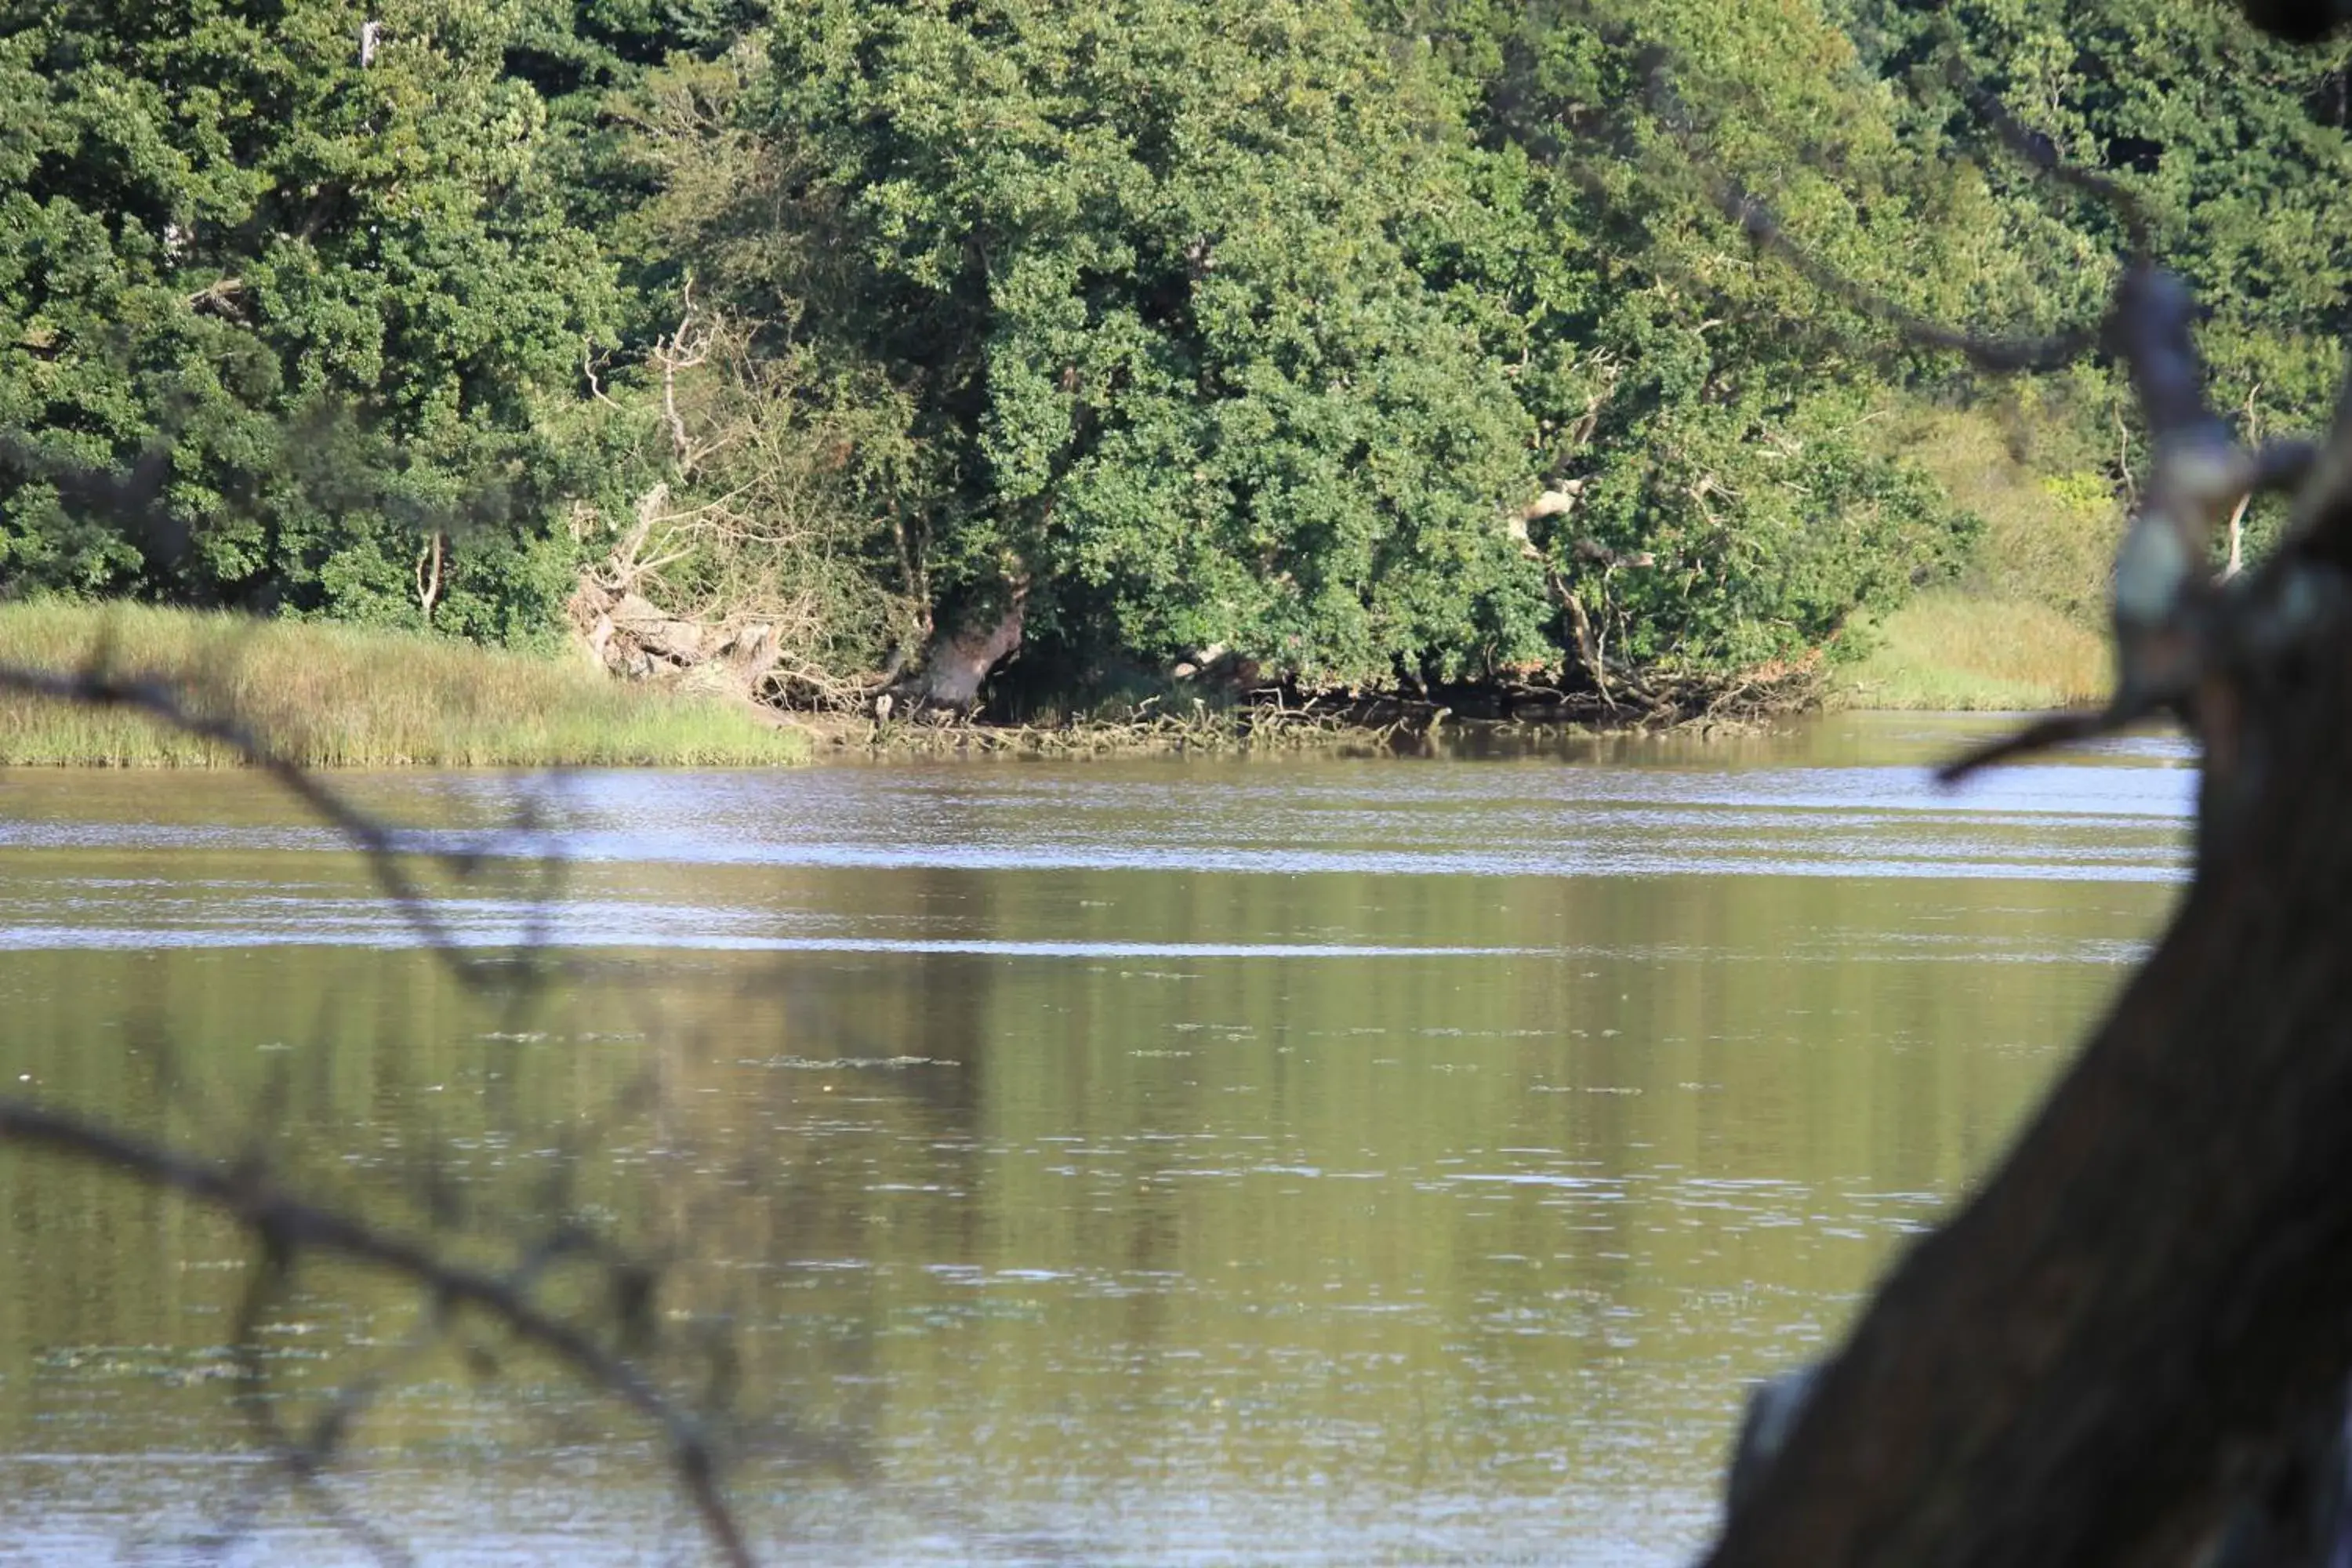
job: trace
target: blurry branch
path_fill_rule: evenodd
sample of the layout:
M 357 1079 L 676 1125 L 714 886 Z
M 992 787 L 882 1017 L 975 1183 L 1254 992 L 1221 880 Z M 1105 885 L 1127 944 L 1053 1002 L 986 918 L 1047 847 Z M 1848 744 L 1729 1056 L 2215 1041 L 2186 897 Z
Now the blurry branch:
M 2139 196 L 2109 175 L 2067 163 L 2048 138 L 2022 123 L 1989 90 L 1971 79 L 1948 39 L 1945 71 L 1971 110 L 2011 152 L 2041 175 L 2112 211 L 2129 239 L 2130 255 L 2101 321 L 2041 338 L 2001 339 L 1926 320 L 1852 279 L 1790 237 L 1772 209 L 1734 180 L 1712 173 L 1669 76 L 1665 55 L 1654 49 L 1646 58 L 1646 98 L 1652 111 L 1707 184 L 1716 204 L 1758 248 L 1776 257 L 1814 287 L 1918 349 L 1956 353 L 1980 369 L 2001 374 L 2056 370 L 2101 349 L 2126 367 L 2152 445 L 2149 472 L 2116 563 L 2112 603 L 2117 666 L 2116 691 L 2102 710 L 2047 716 L 1950 762 L 1937 774 L 1948 784 L 1995 763 L 2116 731 L 2161 712 L 2176 713 L 2196 730 L 2194 692 L 2225 632 L 2215 623 L 2224 605 L 2209 562 L 2213 544 L 2254 497 L 2299 489 L 2314 470 L 2318 448 L 2300 439 L 2248 447 L 2238 443 L 2207 400 L 2204 372 L 2194 345 L 2195 301 L 2182 280 L 2155 265 L 2153 225 Z
M 1670 55 L 1654 47 L 1643 55 L 1644 100 L 1651 112 L 1703 184 L 1709 199 L 1759 249 L 1775 257 L 1811 286 L 1863 317 L 1886 326 L 1911 348 L 1956 353 L 1980 369 L 2000 374 L 2056 371 L 2084 357 L 2099 344 L 2100 327 L 2091 322 L 2049 335 L 2011 338 L 1990 336 L 1928 320 L 1850 278 L 1790 237 L 1769 206 L 1736 179 L 1717 172 L 1704 148 L 1695 121 L 1673 84 Z M 2105 177 L 2066 167 L 2048 141 L 2018 123 L 1990 94 L 1977 89 L 1970 96 L 2007 144 L 2035 170 L 2119 207 L 2126 216 L 2136 253 L 2144 251 L 2147 239 L 2147 223 L 2136 198 Z
M 2251 449 L 2238 444 L 2205 398 L 2204 375 L 2192 342 L 2194 299 L 2178 278 L 2141 263 L 2118 283 L 2105 336 L 2108 346 L 2126 365 L 2151 438 L 2153 456 L 2138 510 L 2117 552 L 2112 605 L 2117 663 L 2116 690 L 2106 708 L 2094 714 L 2055 715 L 1952 761 L 1937 775 L 1951 784 L 1987 765 L 2061 743 L 2114 731 L 2160 711 L 2176 711 L 2196 731 L 2193 691 L 2207 674 L 2222 629 L 2216 622 L 2243 600 L 2222 596 L 2209 562 L 2212 544 L 2231 514 L 2247 498 L 2300 488 L 2316 466 L 2317 449 L 2306 441 L 2284 441 Z
M 1717 187 L 1717 203 L 1755 245 L 1777 257 L 1805 280 L 1864 317 L 1884 323 L 1912 347 L 1958 353 L 1980 369 L 2000 374 L 2056 371 L 2082 358 L 2097 344 L 2097 327 L 2083 326 L 2042 337 L 1999 338 L 1967 331 L 1922 318 L 1844 276 L 1789 238 L 1769 208 L 1735 181 L 1726 180 Z
M 2143 200 L 2126 185 L 2103 173 L 2063 159 L 2051 137 L 2026 125 L 1969 70 L 1960 52 L 1957 30 L 1948 18 L 1941 18 L 1945 74 L 1968 107 L 2010 153 L 2049 181 L 2073 190 L 2110 212 L 2126 230 L 2128 260 L 2135 266 L 2153 265 L 2155 227 Z
M 249 1165 L 202 1160 L 13 1099 L 0 1099 L 0 1142 L 91 1163 L 222 1211 L 252 1234 L 262 1250 L 252 1287 L 239 1313 L 236 1341 L 244 1364 L 248 1407 L 257 1405 L 263 1374 L 257 1360 L 257 1331 L 270 1291 L 304 1251 L 340 1257 L 398 1275 L 427 1292 L 444 1322 L 463 1309 L 488 1314 L 524 1342 L 549 1352 L 593 1387 L 609 1394 L 661 1428 L 672 1466 L 716 1549 L 729 1564 L 745 1568 L 754 1561 L 719 1485 L 717 1458 L 709 1436 L 631 1362 L 605 1348 L 577 1325 L 554 1316 L 530 1298 L 531 1268 L 501 1278 L 443 1259 L 423 1243 L 374 1227 L 360 1218 L 290 1196 Z M 284 1446 L 283 1460 L 302 1480 L 313 1479 L 341 1436 L 341 1421 L 328 1421 L 311 1444 Z
M 162 502 L 173 475 L 173 450 L 167 439 L 150 444 L 128 468 L 118 472 L 58 453 L 21 430 L 0 428 L 0 463 L 54 487 L 62 501 L 76 510 L 115 518 L 137 530 L 152 556 L 172 560 L 186 545 L 185 529 L 168 517 Z
M 503 1274 L 472 1267 L 355 1213 L 293 1194 L 257 1146 L 233 1162 L 212 1161 L 16 1098 L 0 1098 L 0 1145 L 79 1161 L 218 1210 L 237 1223 L 258 1247 L 232 1337 L 241 1406 L 281 1473 L 298 1486 L 328 1521 L 382 1562 L 408 1561 L 398 1542 L 342 1508 L 323 1488 L 329 1468 L 360 1415 L 385 1383 L 388 1367 L 344 1384 L 303 1436 L 289 1434 L 275 1410 L 261 1347 L 263 1322 L 305 1254 L 343 1258 L 407 1280 L 426 1299 L 429 1321 L 409 1342 L 404 1360 L 453 1341 L 461 1318 L 487 1320 L 554 1359 L 592 1389 L 618 1400 L 660 1429 L 667 1460 L 718 1554 L 733 1568 L 754 1561 L 719 1482 L 718 1454 L 706 1427 L 661 1390 L 629 1352 L 651 1348 L 657 1265 L 622 1255 L 569 1219 L 537 1239 L 516 1236 L 516 1263 Z M 529 964 L 473 956 L 412 868 L 421 859 L 467 877 L 482 858 L 467 852 L 425 853 L 403 846 L 400 834 L 231 719 L 205 712 L 170 682 L 115 673 L 104 647 L 72 675 L 0 664 L 0 689 L 94 708 L 129 708 L 183 732 L 215 742 L 271 778 L 360 851 L 374 881 L 421 944 L 467 989 L 527 1001 L 549 972 L 538 956 L 552 902 L 542 899 L 520 946 Z M 604 1277 L 604 1310 L 611 1320 L 560 1314 L 532 1294 L 552 1264 L 580 1255 L 593 1258 Z M 427 1202 L 439 1225 L 446 1205 L 436 1180 Z M 245 1531 L 238 1522 L 212 1542 L 222 1551 Z M 282 1114 L 282 1083 L 263 1099 Z

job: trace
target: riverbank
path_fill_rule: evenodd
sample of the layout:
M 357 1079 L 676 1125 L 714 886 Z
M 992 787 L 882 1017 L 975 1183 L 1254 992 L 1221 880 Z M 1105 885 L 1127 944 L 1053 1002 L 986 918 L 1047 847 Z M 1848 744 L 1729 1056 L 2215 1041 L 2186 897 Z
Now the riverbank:
M 2097 705 L 2105 700 L 2111 680 L 2111 657 L 2106 640 L 2043 604 L 1943 590 L 1927 592 L 1864 632 L 1870 651 L 1832 671 L 1822 694 L 1825 704 L 1835 708 L 1947 711 L 2032 710 Z
M 971 719 L 937 712 L 890 721 L 843 712 L 795 716 L 821 752 L 842 756 L 1023 756 L 1066 758 L 1252 752 L 1329 752 L 1371 753 L 1422 749 L 1444 729 L 1449 714 L 1428 703 L 1276 705 L 1264 702 L 1190 705 L 1147 700 L 1128 704 L 1100 706 L 1085 712 L 1008 721 Z
M 1468 728 L 1536 738 L 1675 728 L 1742 731 L 1817 707 L 1962 710 L 2043 709 L 2096 701 L 2105 687 L 2106 655 L 2102 640 L 2045 607 L 1939 592 L 1925 595 L 1870 629 L 1871 653 L 1824 676 L 1723 682 L 1649 709 L 1537 691 L 1382 699 L 1209 702 L 1179 691 L 1005 723 L 847 713 L 786 717 L 728 699 L 611 679 L 583 664 L 401 633 L 126 605 L 37 604 L 0 606 L 0 663 L 64 675 L 93 668 L 173 683 L 205 716 L 235 716 L 282 756 L 315 767 L 755 766 L 805 762 L 820 756 L 1021 754 L 1052 756 L 1297 750 L 1420 752 Z M 143 715 L 0 693 L 0 765 L 222 766 L 236 761 L 226 747 L 173 731 Z
M 759 766 L 808 761 L 815 748 L 807 733 L 772 721 L 747 704 L 615 682 L 583 664 L 405 634 L 120 604 L 95 605 L 41 603 L 0 606 L 0 664 L 64 675 L 92 669 L 171 683 L 199 715 L 235 718 L 278 754 L 310 767 Z M 238 761 L 226 747 L 177 731 L 143 714 L 0 692 L 0 765 L 224 766 Z
M 1301 693 L 1275 686 L 1244 692 L 1174 686 L 1144 695 L 1039 706 L 982 719 L 933 710 L 910 716 L 850 711 L 795 715 L 822 752 L 872 756 L 939 755 L 1108 756 L 1171 753 L 1320 752 L 1369 755 L 1432 755 L 1473 737 L 1518 747 L 1591 738 L 1673 731 L 1697 736 L 1753 733 L 1820 708 L 1825 688 L 1815 665 L 1716 676 L 1621 680 L 1606 699 L 1591 689 L 1498 683 L 1433 689 L 1416 696 L 1396 691 Z

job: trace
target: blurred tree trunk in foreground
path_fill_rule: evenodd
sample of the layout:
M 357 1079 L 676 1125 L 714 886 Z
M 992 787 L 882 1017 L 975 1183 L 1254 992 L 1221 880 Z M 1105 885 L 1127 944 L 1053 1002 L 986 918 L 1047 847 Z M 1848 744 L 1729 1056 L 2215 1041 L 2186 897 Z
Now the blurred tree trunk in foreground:
M 1964 1213 L 1918 1247 L 1891 1276 L 1833 1365 L 1751 1505 L 1741 1510 L 1711 1561 L 1719 1565 L 2164 1563 L 2190 1562 L 2240 1494 L 2262 1488 L 2313 1423 L 2341 1415 L 2352 1350 L 2352 590 L 2333 563 L 2309 563 L 2327 608 L 2310 637 L 2245 674 L 2242 770 L 2205 787 L 2234 792 L 2175 925 L 1996 1175 Z
M 2171 697 L 2203 749 L 2195 879 L 2170 930 L 1981 1193 L 1894 1268 L 1710 1556 L 1715 1568 L 1949 1568 L 2206 1563 L 2249 1512 L 2314 1518 L 2298 1488 L 2339 1494 L 2343 1474 L 2312 1475 L 2312 1457 L 2344 1423 L 2352 1335 L 2352 422 L 2345 411 L 2307 473 L 2285 544 L 2242 589 L 2184 588 L 2158 639 L 2179 675 Z M 2169 416 L 2179 461 L 2211 461 L 2222 432 L 2188 374 L 2149 377 L 2134 365 L 2162 467 Z M 2336 18 L 2274 5 L 2254 19 L 2284 36 L 2315 37 Z M 2182 313 L 2179 361 L 2159 370 L 2194 371 Z M 2310 1544 L 2281 1541 L 2273 1550 L 2332 1563 Z

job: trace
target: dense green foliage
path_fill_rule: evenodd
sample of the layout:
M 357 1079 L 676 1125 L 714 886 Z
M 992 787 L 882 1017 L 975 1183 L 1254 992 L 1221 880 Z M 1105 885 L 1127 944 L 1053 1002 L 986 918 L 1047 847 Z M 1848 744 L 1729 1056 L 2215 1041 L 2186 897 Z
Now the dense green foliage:
M 1541 595 L 1503 527 L 1503 505 L 1529 496 L 1528 416 L 1462 311 L 1424 284 L 1397 231 L 1403 216 L 1462 200 L 1445 157 L 1375 35 L 1341 7 L 1246 0 L 1116 0 L 1090 8 L 827 4 L 778 26 L 773 63 L 775 135 L 807 147 L 818 178 L 841 193 L 857 263 L 856 344 L 928 393 L 925 416 L 957 489 L 940 501 L 933 581 L 950 595 L 1027 577 L 1032 621 L 1049 637 L 1164 656 L 1216 643 L 1312 681 L 1378 680 L 1424 657 L 1454 669 L 1540 655 Z
M 444 626 L 484 637 L 527 637 L 560 595 L 565 564 L 543 524 L 563 472 L 540 414 L 545 398 L 566 394 L 581 336 L 612 315 L 612 284 L 593 237 L 569 224 L 537 158 L 547 114 L 539 96 L 503 68 L 512 21 L 483 0 L 428 0 L 386 7 L 370 65 L 360 64 L 360 16 L 352 6 L 306 0 L 278 9 L 214 1 L 58 4 L 13 4 L 0 58 L 0 427 L 20 430 L 0 516 L 0 557 L 13 584 L 324 612 L 373 621 L 420 614 L 411 582 L 423 535 L 466 526 L 437 607 Z M 131 509 L 74 503 L 74 468 L 144 463 Z
M 1990 86 L 2071 157 L 2126 179 L 2214 313 L 2205 333 L 2224 395 L 2268 431 L 2315 422 L 2329 395 L 2352 247 L 2323 205 L 2350 170 L 2344 62 L 2263 44 L 2220 4 L 1690 0 L 1536 10 L 1497 0 L 824 0 L 772 10 L 753 0 L 0 1 L 0 582 L 9 593 L 119 595 L 433 627 L 499 641 L 553 638 L 579 574 L 700 622 L 772 627 L 782 662 L 821 688 L 1022 605 L 1025 664 L 1063 680 L 1217 655 L 1307 686 L 1377 686 L 1634 667 L 1717 670 L 1806 658 L 1922 584 L 2044 554 L 1971 508 L 1990 489 L 1922 430 L 2000 430 L 2050 495 L 2049 530 L 2097 528 L 2129 487 L 2127 405 L 2101 364 L 2013 385 L 1986 385 L 1748 246 L 1720 210 L 1727 187 L 1761 195 L 1808 255 L 1907 311 L 2012 331 L 2045 331 L 2094 315 L 2122 247 L 2118 217 L 2038 183 L 1995 145 L 1960 82 Z M 2071 615 L 2087 606 L 2078 563 L 2035 593 Z

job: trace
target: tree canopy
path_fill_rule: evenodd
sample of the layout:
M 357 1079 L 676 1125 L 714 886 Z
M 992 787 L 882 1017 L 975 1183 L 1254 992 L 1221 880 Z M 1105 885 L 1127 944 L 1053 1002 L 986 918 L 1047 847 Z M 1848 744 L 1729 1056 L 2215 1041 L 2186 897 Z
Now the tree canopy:
M 2057 0 L 1937 8 L 1872 0 L 1752 8 L 1717 0 L 1536 10 L 1484 0 L 1117 0 L 1082 9 L 1014 0 L 506 4 L 83 0 L 0 8 L 0 581 L 8 592 L 113 595 L 414 625 L 501 641 L 551 639 L 582 571 L 698 614 L 777 626 L 792 660 L 846 679 L 1019 604 L 1025 659 L 1066 675 L 1223 658 L 1317 689 L 1749 668 L 1838 649 L 1863 618 L 1980 558 L 1984 526 L 1908 437 L 1927 411 L 2001 422 L 2026 404 L 2054 497 L 2123 498 L 2137 436 L 2111 368 L 1991 388 L 1744 238 L 1725 206 L 1767 199 L 1793 247 L 1903 312 L 1994 330 L 2035 332 L 2094 320 L 2122 247 L 2119 215 L 2051 187 L 1999 146 L 1973 94 L 1990 90 L 2070 158 L 2114 173 L 2152 213 L 2159 248 L 2211 306 L 2202 331 L 2225 403 L 2259 429 L 2310 425 L 2326 405 L 2347 246 L 2319 204 L 2347 162 L 2342 59 L 2264 41 L 2226 7 Z

